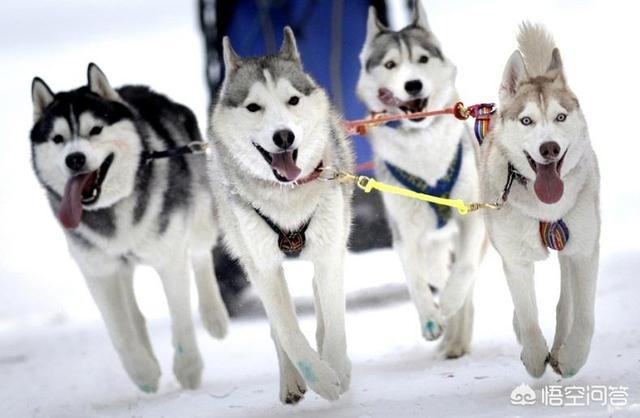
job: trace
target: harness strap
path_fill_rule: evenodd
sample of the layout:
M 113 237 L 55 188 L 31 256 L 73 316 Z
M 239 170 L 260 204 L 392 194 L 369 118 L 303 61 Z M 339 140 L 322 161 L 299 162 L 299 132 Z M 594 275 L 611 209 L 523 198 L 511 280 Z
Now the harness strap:
M 449 166 L 445 175 L 437 181 L 435 185 L 431 186 L 423 179 L 385 161 L 385 165 L 395 179 L 405 187 L 411 191 L 442 198 L 449 198 L 452 190 L 456 183 L 459 177 L 462 162 L 463 152 L 462 141 L 458 145 L 456 155 Z M 436 214 L 437 222 L 437 228 L 439 229 L 445 226 L 451 217 L 452 211 L 450 206 L 444 206 L 435 202 L 428 202 Z
M 306 231 L 312 219 L 310 218 L 299 226 L 297 230 L 289 231 L 284 231 L 272 220 L 255 207 L 253 207 L 254 210 L 265 222 L 278 236 L 278 247 L 285 255 L 293 257 L 298 256 L 305 247 L 306 245 Z
M 205 153 L 208 148 L 208 143 L 201 141 L 195 141 L 183 146 L 172 148 L 160 151 L 142 151 L 142 159 L 144 164 L 148 164 L 155 159 L 172 158 L 188 154 L 198 154 Z

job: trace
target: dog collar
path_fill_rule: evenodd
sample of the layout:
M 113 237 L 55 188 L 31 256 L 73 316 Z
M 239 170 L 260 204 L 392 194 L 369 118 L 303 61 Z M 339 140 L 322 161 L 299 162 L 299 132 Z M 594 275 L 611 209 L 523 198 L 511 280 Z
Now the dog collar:
M 565 247 L 569 240 L 570 234 L 569 228 L 562 219 L 559 219 L 551 222 L 539 220 L 539 234 L 543 245 L 551 250 L 562 251 Z M 528 182 L 527 178 L 525 177 L 509 162 L 508 165 L 508 174 L 506 183 L 501 198 L 504 204 L 507 200 L 514 180 L 526 187 Z
M 292 184 L 296 186 L 301 186 L 309 183 L 319 178 L 323 171 L 323 161 L 321 160 L 314 170 L 307 176 L 301 179 L 294 181 Z
M 301 224 L 296 230 L 288 231 L 281 228 L 272 220 L 255 207 L 253 207 L 254 210 L 265 222 L 278 236 L 278 246 L 281 252 L 290 257 L 297 257 L 306 245 L 306 231 L 311 221 L 311 218 Z

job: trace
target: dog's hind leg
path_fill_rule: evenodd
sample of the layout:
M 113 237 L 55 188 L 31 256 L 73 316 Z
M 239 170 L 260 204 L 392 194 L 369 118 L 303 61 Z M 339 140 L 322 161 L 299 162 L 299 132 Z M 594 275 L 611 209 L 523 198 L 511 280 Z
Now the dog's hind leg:
M 283 404 L 297 404 L 303 397 L 307 390 L 307 386 L 304 380 L 285 352 L 282 348 L 275 331 L 272 327 L 271 335 L 275 345 L 279 364 L 280 378 L 280 399 Z
M 594 313 L 596 282 L 597 278 L 599 250 L 597 249 L 587 256 L 567 256 L 560 254 L 561 259 L 565 257 L 570 264 L 571 303 L 572 307 L 573 319 L 570 330 L 564 342 L 559 348 L 557 354 L 551 360 L 552 366 L 556 372 L 565 377 L 570 377 L 576 374 L 586 362 L 589 352 L 594 329 Z
M 556 328 L 554 340 L 551 351 L 551 357 L 556 359 L 559 348 L 563 345 L 570 330 L 573 318 L 571 295 L 571 266 L 569 260 L 564 257 L 559 257 L 561 272 L 561 286 L 559 300 L 556 309 Z
M 152 352 L 142 316 L 137 309 L 133 309 L 134 298 L 132 285 L 133 267 L 126 263 L 118 261 L 108 262 L 101 258 L 99 274 L 79 263 L 84 273 L 88 287 L 97 306 L 100 311 L 113 344 L 127 373 L 133 382 L 144 392 L 156 392 L 161 372 L 157 361 Z
M 318 332 L 322 334 L 319 351 L 322 359 L 326 360 L 337 373 L 340 380 L 341 393 L 346 392 L 350 386 L 351 374 L 351 364 L 347 354 L 345 322 L 345 303 L 343 271 L 344 267 L 344 253 L 325 257 L 318 257 L 314 262 L 315 275 L 314 280 L 314 285 L 317 295 Z
M 445 357 L 449 359 L 457 358 L 469 353 L 473 329 L 474 310 L 473 303 L 473 289 L 469 289 L 466 299 L 462 307 L 447 321 L 447 325 L 445 329 L 441 347 L 444 351 Z
M 284 278 L 284 273 L 281 266 L 274 267 L 270 269 L 264 267 L 258 268 L 245 262 L 253 285 L 263 303 L 267 315 L 281 348 L 306 382 L 309 388 L 324 398 L 330 400 L 338 399 L 340 392 L 340 381 L 336 373 L 310 346 L 300 329 L 291 299 Z
M 191 313 L 190 296 L 190 288 L 187 252 L 186 248 L 178 248 L 170 259 L 157 268 L 161 278 L 168 304 L 172 326 L 172 337 L 174 350 L 174 363 L 173 367 L 174 373 L 183 388 L 188 389 L 195 389 L 200 385 L 203 363 L 197 345 Z
M 213 337 L 221 339 L 227 335 L 228 329 L 229 316 L 221 296 L 214 270 L 211 249 L 201 251 L 192 250 L 191 258 L 194 271 L 195 279 L 199 302 L 199 310 L 202 321 L 206 329 Z
M 548 357 L 548 348 L 538 322 L 538 312 L 536 302 L 534 282 L 534 266 L 532 262 L 509 260 L 503 259 L 503 266 L 513 301 L 520 330 L 520 336 L 523 349 L 521 355 L 521 359 L 530 375 L 534 377 L 540 377 L 544 373 Z

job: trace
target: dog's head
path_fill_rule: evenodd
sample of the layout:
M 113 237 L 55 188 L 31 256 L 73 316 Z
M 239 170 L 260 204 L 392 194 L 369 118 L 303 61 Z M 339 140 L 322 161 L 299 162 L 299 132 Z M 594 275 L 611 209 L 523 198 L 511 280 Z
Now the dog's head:
M 561 199 L 564 190 L 563 177 L 573 169 L 578 163 L 589 143 L 587 127 L 577 99 L 567 85 L 559 50 L 554 47 L 543 65 L 547 69 L 540 74 L 531 75 L 520 51 L 516 50 L 511 56 L 505 68 L 499 94 L 500 98 L 500 125 L 494 136 L 496 142 L 508 160 L 518 168 L 524 176 L 534 180 L 534 190 L 541 201 L 548 204 L 555 203 Z
M 83 210 L 93 210 L 108 207 L 132 193 L 134 189 L 136 172 L 140 161 L 141 141 L 135 125 L 133 113 L 111 86 L 104 74 L 95 64 L 88 64 L 88 85 L 69 91 L 54 94 L 43 80 L 36 77 L 32 83 L 32 92 L 34 123 L 31 133 L 32 155 L 33 165 L 39 181 L 51 192 L 61 198 L 58 214 L 60 222 L 67 228 L 76 228 L 80 223 Z
M 365 44 L 360 54 L 361 70 L 357 88 L 358 96 L 372 112 L 403 113 L 413 113 L 443 107 L 449 104 L 454 88 L 456 68 L 442 53 L 439 42 L 429 28 L 426 15 L 420 2 L 416 2 L 412 23 L 399 31 L 391 31 L 379 22 L 374 8 L 370 6 Z M 428 124 L 432 121 L 428 119 L 415 119 L 405 123 L 417 126 Z
M 216 141 L 226 148 L 238 167 L 256 177 L 285 184 L 292 182 L 304 175 L 311 173 L 318 165 L 328 142 L 329 135 L 330 105 L 326 95 L 303 69 L 293 33 L 287 26 L 283 33 L 284 38 L 279 54 L 252 58 L 240 58 L 232 48 L 229 39 L 225 37 L 223 43 L 223 53 L 226 73 L 212 117 L 212 127 Z

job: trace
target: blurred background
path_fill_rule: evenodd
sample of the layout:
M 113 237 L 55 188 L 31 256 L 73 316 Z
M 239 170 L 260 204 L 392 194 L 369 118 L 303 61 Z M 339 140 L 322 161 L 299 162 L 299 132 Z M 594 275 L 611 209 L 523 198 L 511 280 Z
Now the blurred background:
M 159 395 L 138 395 L 120 366 L 81 275 L 67 251 L 63 235 L 32 172 L 30 163 L 31 81 L 37 74 L 55 91 L 71 89 L 85 83 L 87 62 L 96 62 L 114 85 L 145 84 L 192 108 L 204 133 L 208 108 L 221 73 L 216 52 L 221 36 L 228 33 L 240 54 L 260 54 L 280 45 L 281 27 L 290 23 L 298 36 L 303 62 L 349 119 L 365 115 L 352 90 L 359 70 L 357 59 L 364 37 L 367 1 L 191 1 L 157 0 L 62 1 L 4 0 L 0 8 L 0 401 L 9 416 L 162 416 L 248 416 L 287 415 L 293 410 L 277 406 L 277 367 L 266 322 L 253 316 L 234 320 L 228 340 L 217 343 L 200 331 L 199 338 L 207 368 L 201 390 L 182 394 L 171 375 L 171 353 L 166 304 L 155 272 L 143 267 L 137 270 L 136 289 L 164 374 Z M 553 33 L 562 55 L 569 83 L 580 99 L 602 170 L 602 253 L 597 312 L 598 323 L 591 359 L 576 381 L 582 385 L 595 382 L 631 386 L 630 414 L 639 412 L 640 322 L 636 300 L 640 290 L 640 253 L 639 230 L 640 188 L 636 172 L 640 139 L 635 111 L 640 89 L 636 42 L 640 37 L 638 6 L 621 0 L 509 1 L 424 1 L 431 26 L 443 45 L 443 51 L 458 67 L 457 87 L 465 104 L 497 100 L 497 91 L 504 64 L 515 47 L 516 26 L 523 18 L 544 23 Z M 538 384 L 555 381 L 550 372 L 539 383 L 528 379 L 518 359 L 519 351 L 511 330 L 511 302 L 496 253 L 490 251 L 478 276 L 476 298 L 477 325 L 472 356 L 445 363 L 437 357 L 436 344 L 423 342 L 413 307 L 407 302 L 402 273 L 396 256 L 390 249 L 375 249 L 351 255 L 347 261 L 348 333 L 355 374 L 352 393 L 333 407 L 310 395 L 298 412 L 313 416 L 379 416 L 390 413 L 430 415 L 435 409 L 460 415 L 482 415 L 461 400 L 471 396 L 493 416 L 498 409 L 509 414 L 508 393 L 522 381 Z M 536 271 L 541 316 L 547 338 L 552 338 L 559 277 L 554 255 Z M 357 235 L 356 249 L 387 245 L 384 220 L 376 196 L 358 196 L 360 231 L 376 231 L 376 235 Z M 304 313 L 310 305 L 312 268 L 304 262 L 287 262 L 286 271 L 292 291 Z M 393 28 L 401 28 L 410 18 L 405 0 L 375 2 Z M 354 138 L 360 163 L 370 158 L 365 138 Z M 313 335 L 313 318 L 302 314 L 304 332 Z M 554 410 L 530 410 L 534 416 L 553 414 Z

